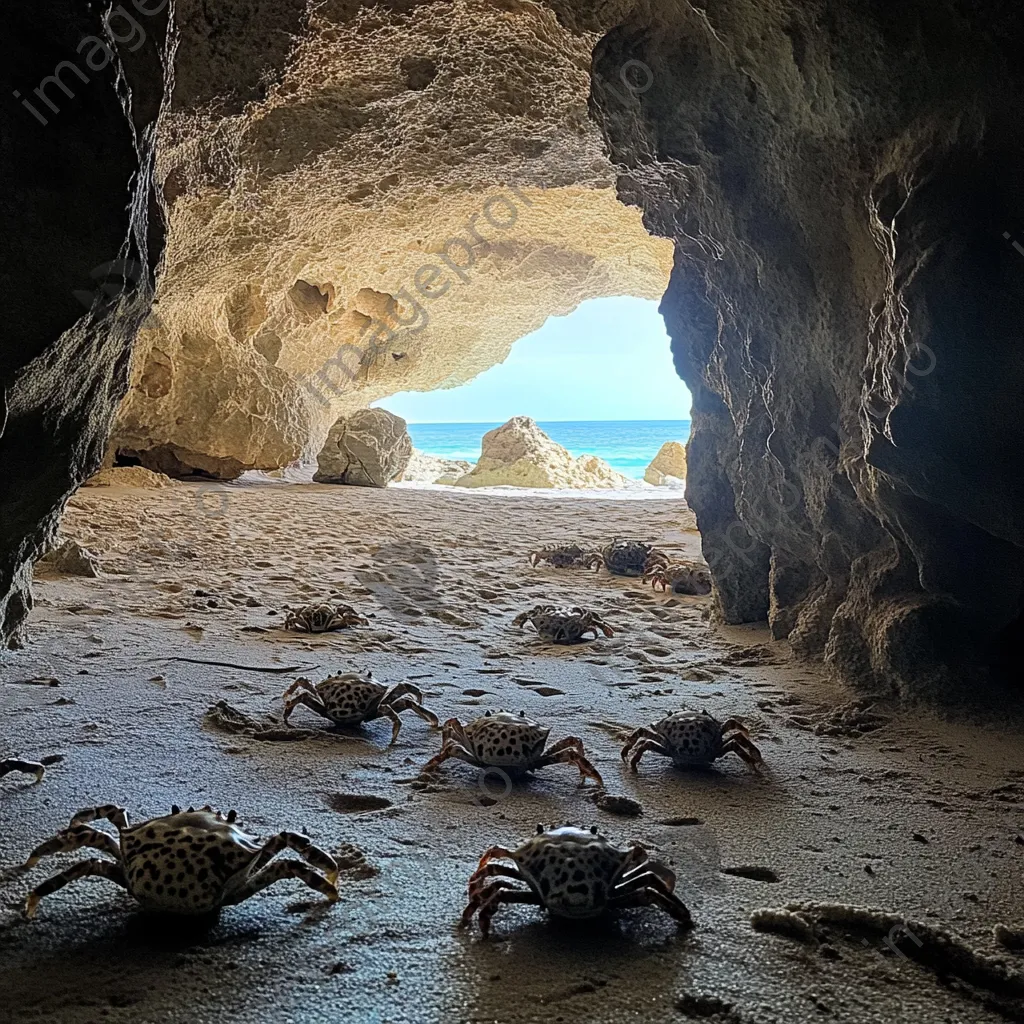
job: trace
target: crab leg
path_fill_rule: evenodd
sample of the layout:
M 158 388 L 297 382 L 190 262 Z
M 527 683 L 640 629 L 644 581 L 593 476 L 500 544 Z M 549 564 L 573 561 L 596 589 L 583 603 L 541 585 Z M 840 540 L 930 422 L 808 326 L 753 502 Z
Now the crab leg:
M 109 804 L 81 810 L 72 817 L 69 827 L 73 827 L 82 824 L 98 820 L 109 820 L 119 831 L 128 829 L 129 825 L 126 809 L 117 805 Z
M 45 881 L 31 891 L 26 899 L 24 910 L 26 917 L 31 918 L 35 915 L 38 905 L 42 898 L 81 878 L 92 876 L 103 877 L 126 889 L 128 888 L 123 872 L 119 864 L 99 858 L 91 858 L 75 864 Z
M 514 860 L 514 852 L 504 847 L 498 846 L 493 846 L 485 851 L 478 862 L 477 872 L 491 861 L 500 858 L 510 859 Z
M 406 710 L 411 711 L 419 717 L 429 723 L 432 728 L 439 728 L 440 724 L 436 715 L 415 701 L 412 697 L 407 696 L 405 697 L 400 697 L 397 701 L 389 699 L 388 704 L 392 710 L 398 713 Z
M 615 896 L 609 900 L 609 905 L 616 908 L 622 908 L 654 905 L 659 907 L 679 923 L 680 927 L 687 928 L 693 927 L 693 921 L 689 910 L 681 900 L 672 893 L 667 893 L 652 887 L 639 889 Z
M 745 736 L 748 736 L 749 732 L 745 724 L 740 720 L 736 718 L 730 718 L 722 723 L 721 730 L 723 734 L 734 730 L 741 733 Z
M 482 935 L 487 938 L 490 928 L 490 920 L 502 903 L 517 903 L 541 905 L 540 897 L 530 890 L 511 889 L 509 882 L 499 879 L 484 888 L 472 896 L 462 916 L 460 923 L 461 927 L 468 926 L 475 912 L 479 911 L 478 919 Z
M 315 686 L 310 680 L 304 677 L 300 677 L 293 682 L 282 694 L 282 699 L 287 700 L 295 691 L 300 689 L 308 691 L 315 695 L 317 694 Z
M 655 745 L 646 747 L 645 749 L 663 748 L 664 741 L 662 736 L 657 732 L 653 726 L 641 726 L 632 732 L 625 742 L 620 752 L 621 760 L 626 761 L 632 749 L 639 746 L 639 740 Z M 664 749 L 659 749 L 659 752 L 665 752 Z
M 763 759 L 758 749 L 749 738 L 741 734 L 734 734 L 723 743 L 723 753 L 735 752 L 747 763 L 756 770 L 763 763 Z
M 35 782 L 41 781 L 45 772 L 45 766 L 37 762 L 30 762 L 15 758 L 0 759 L 0 778 L 14 771 L 35 775 Z
M 84 847 L 95 849 L 109 854 L 116 859 L 120 859 L 120 850 L 118 842 L 111 836 L 88 825 L 80 824 L 64 830 L 35 848 L 24 863 L 23 869 L 32 868 L 41 858 L 60 852 L 67 852 Z
M 401 721 L 395 709 L 388 705 L 382 703 L 378 708 L 378 716 L 388 718 L 392 724 L 392 735 L 388 745 L 393 745 L 397 740 L 401 727 Z
M 283 721 L 286 725 L 292 713 L 298 706 L 303 705 L 307 707 L 323 717 L 333 721 L 326 707 L 320 699 L 313 693 L 303 691 L 286 701 L 283 717 Z
M 543 754 L 536 764 L 537 768 L 557 763 L 565 763 L 574 765 L 579 769 L 581 776 L 581 786 L 587 778 L 593 779 L 600 788 L 604 786 L 601 775 L 585 755 L 582 740 L 576 737 L 569 737 L 555 744 Z
M 523 881 L 523 877 L 518 868 L 495 863 L 490 863 L 476 870 L 470 878 L 468 884 L 468 890 L 471 896 L 477 891 L 483 888 L 485 879 L 498 876 Z
M 474 755 L 457 740 L 450 740 L 443 744 L 440 752 L 422 767 L 421 774 L 428 774 L 437 770 L 442 763 L 453 757 L 472 764 L 476 761 Z
M 629 760 L 629 766 L 632 771 L 636 772 L 640 761 L 644 754 L 649 751 L 653 751 L 667 757 L 671 757 L 671 753 L 662 742 L 644 738 L 637 743 L 633 749 L 632 756 Z
M 404 681 L 397 684 L 388 691 L 384 698 L 387 703 L 393 704 L 397 698 L 406 695 L 410 695 L 415 698 L 419 704 L 423 704 L 423 694 L 420 688 L 411 682 Z
M 309 837 L 290 831 L 283 831 L 267 840 L 249 868 L 250 874 L 254 875 L 277 854 L 286 849 L 293 850 L 316 868 L 326 874 L 328 881 L 333 884 L 338 878 L 338 865 L 333 857 L 313 844 Z
M 297 878 L 313 889 L 323 894 L 333 903 L 340 898 L 335 885 L 309 865 L 294 859 L 283 859 L 272 864 L 250 877 L 243 887 L 234 893 L 225 902 L 229 904 L 238 904 L 278 881 L 293 878 Z

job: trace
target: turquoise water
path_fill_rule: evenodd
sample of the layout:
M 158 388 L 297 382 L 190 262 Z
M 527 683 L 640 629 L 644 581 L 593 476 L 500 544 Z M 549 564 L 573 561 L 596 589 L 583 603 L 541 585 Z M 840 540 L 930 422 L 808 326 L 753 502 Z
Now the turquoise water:
M 538 424 L 552 439 L 575 455 L 595 455 L 605 460 L 617 471 L 630 478 L 639 479 L 664 442 L 673 440 L 685 443 L 689 436 L 690 419 L 655 421 L 572 421 L 542 422 Z M 425 453 L 445 458 L 475 461 L 480 457 L 480 442 L 484 433 L 501 424 L 497 423 L 410 423 L 408 427 L 414 446 Z

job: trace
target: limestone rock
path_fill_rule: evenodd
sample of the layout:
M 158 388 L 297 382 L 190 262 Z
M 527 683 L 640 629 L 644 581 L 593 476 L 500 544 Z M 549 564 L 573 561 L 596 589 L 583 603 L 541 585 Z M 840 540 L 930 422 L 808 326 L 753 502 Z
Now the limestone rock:
M 152 471 L 142 466 L 114 466 L 104 468 L 84 482 L 83 486 L 92 487 L 131 487 L 157 489 L 175 486 L 182 486 L 166 475 Z
M 514 417 L 505 424 L 486 433 L 482 440 L 482 454 L 475 467 L 456 481 L 456 485 L 465 487 L 506 486 L 545 488 L 619 488 L 631 486 L 632 482 L 599 458 L 587 455 L 576 458 L 542 431 L 533 419 L 526 417 Z
M 452 0 L 411 4 L 320 3 L 302 24 L 288 2 L 240 6 L 216 5 L 213 22 L 204 24 L 204 5 L 188 3 L 173 112 L 160 139 L 158 177 L 171 206 L 155 314 L 136 345 L 131 393 L 121 409 L 114 439 L 118 450 L 137 452 L 147 467 L 182 475 L 194 468 L 225 479 L 246 469 L 272 469 L 317 454 L 333 421 L 395 392 L 457 386 L 505 359 L 515 341 L 596 296 L 662 297 L 672 265 L 673 243 L 647 233 L 639 209 L 619 200 L 599 129 L 587 115 L 593 31 L 572 29 L 553 11 L 537 3 Z M 214 38 L 239 46 L 238 57 L 202 66 Z M 282 65 L 265 75 L 255 70 L 277 54 Z M 287 63 L 279 54 L 281 38 L 295 44 Z M 194 96 L 203 113 L 180 108 L 181 99 Z M 230 78 L 233 87 L 215 99 L 208 92 Z
M 645 470 L 644 479 L 649 483 L 656 486 L 680 486 L 686 478 L 686 449 L 683 443 L 675 441 L 669 441 L 664 443 L 652 461 Z
M 318 482 L 383 488 L 404 471 L 412 455 L 412 447 L 405 420 L 383 409 L 373 408 L 358 411 L 350 416 L 339 419 L 330 430 L 327 440 L 318 458 L 318 469 L 313 478 Z
M 51 566 L 58 572 L 63 574 L 94 578 L 99 576 L 95 561 L 95 556 L 87 549 L 74 540 L 67 540 L 43 556 L 42 561 Z
M 414 448 L 410 459 L 404 471 L 396 478 L 396 482 L 439 483 L 451 484 L 474 468 L 470 461 L 446 459 L 424 453 Z

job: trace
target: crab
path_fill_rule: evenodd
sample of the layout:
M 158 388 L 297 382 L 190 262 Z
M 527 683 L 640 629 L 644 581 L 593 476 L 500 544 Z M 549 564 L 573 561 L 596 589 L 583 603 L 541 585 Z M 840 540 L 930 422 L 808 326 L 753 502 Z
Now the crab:
M 289 610 L 284 623 L 284 629 L 312 633 L 328 632 L 356 625 L 368 625 L 368 620 L 361 616 L 350 605 L 342 604 L 317 603 Z
M 756 770 L 763 762 L 761 753 L 751 739 L 745 726 L 736 717 L 720 722 L 705 710 L 700 712 L 681 710 L 647 726 L 636 729 L 628 738 L 621 751 L 621 756 L 635 772 L 644 753 L 651 751 L 671 758 L 678 767 L 706 766 L 728 753 L 734 752 Z
M 642 542 L 616 538 L 602 550 L 602 557 L 605 566 L 610 573 L 625 576 L 639 577 L 661 562 L 668 562 L 667 556 L 650 545 Z
M 514 618 L 512 624 L 521 628 L 528 621 L 533 625 L 541 637 L 557 644 L 570 644 L 578 642 L 588 633 L 593 633 L 595 640 L 601 632 L 607 637 L 614 636 L 614 630 L 604 622 L 598 613 L 578 606 L 570 607 L 562 607 L 550 605 L 537 605 L 529 611 L 523 612 Z
M 543 561 L 555 568 L 570 568 L 599 569 L 603 562 L 601 552 L 594 550 L 587 550 L 575 544 L 537 549 L 529 555 L 530 564 L 534 566 Z
M 674 893 L 676 875 L 665 865 L 650 858 L 645 848 L 636 843 L 623 850 L 598 833 L 597 828 L 584 829 L 567 825 L 552 830 L 538 824 L 537 833 L 513 851 L 496 845 L 485 852 L 468 883 L 469 902 L 461 917 L 461 926 L 468 926 L 476 913 L 483 936 L 488 936 L 491 919 L 502 903 L 522 903 L 539 905 L 558 917 L 578 919 L 592 918 L 614 909 L 651 905 L 659 906 L 685 928 L 693 927 L 689 910 Z M 513 886 L 509 879 L 526 882 L 528 890 Z M 512 860 L 514 867 L 492 862 L 500 858 Z
M 521 712 L 517 715 L 503 711 L 493 714 L 489 712 L 465 725 L 455 717 L 445 722 L 442 731 L 442 750 L 424 766 L 423 773 L 434 772 L 444 761 L 454 757 L 481 768 L 499 768 L 511 775 L 520 775 L 552 764 L 563 763 L 575 765 L 580 771 L 582 785 L 590 777 L 603 789 L 603 781 L 599 773 L 586 757 L 582 740 L 574 736 L 567 737 L 546 748 L 549 729 L 541 726 Z
M 173 806 L 170 814 L 130 826 L 125 808 L 110 804 L 79 811 L 73 816 L 68 827 L 34 849 L 23 866 L 29 869 L 45 856 L 85 847 L 106 853 L 114 859 L 95 857 L 78 862 L 34 888 L 25 901 L 25 915 L 32 919 L 42 898 L 81 878 L 98 875 L 124 887 L 144 909 L 181 915 L 206 915 L 224 906 L 240 903 L 281 879 L 295 878 L 336 902 L 338 865 L 332 856 L 313 845 L 309 837 L 285 830 L 262 843 L 237 827 L 235 810 L 224 814 L 207 806 L 198 810 Z M 105 819 L 117 827 L 117 838 L 89 823 Z M 269 863 L 276 854 L 286 849 L 294 850 L 302 859 L 287 859 Z
M 382 717 L 388 718 L 392 724 L 392 736 L 389 745 L 396 742 L 401 726 L 398 712 L 410 710 L 436 728 L 440 725 L 437 716 L 422 706 L 423 695 L 420 689 L 410 682 L 402 682 L 390 688 L 372 679 L 372 674 L 343 673 L 334 675 L 316 684 L 305 678 L 299 678 L 289 686 L 282 696 L 285 702 L 284 720 L 285 724 L 297 706 L 304 705 L 337 725 L 353 726 Z
M 34 774 L 36 783 L 41 781 L 45 773 L 46 767 L 43 763 L 27 761 L 12 757 L 10 758 L 0 759 L 0 778 L 15 771 L 27 774 Z
M 680 560 L 654 565 L 645 571 L 643 578 L 645 582 L 650 582 L 656 591 L 659 586 L 664 590 L 674 593 L 701 596 L 709 594 L 712 588 L 710 572 L 707 566 L 694 561 Z

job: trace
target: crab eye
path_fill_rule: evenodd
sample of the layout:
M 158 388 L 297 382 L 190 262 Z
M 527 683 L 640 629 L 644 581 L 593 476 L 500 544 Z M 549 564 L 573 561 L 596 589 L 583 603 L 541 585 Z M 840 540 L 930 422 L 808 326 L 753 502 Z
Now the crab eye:
M 230 810 L 227 815 L 227 821 L 232 824 L 237 818 L 237 810 Z
M 542 834 L 544 831 L 544 825 L 539 823 L 538 822 L 537 828 L 536 830 L 538 835 Z
M 181 813 L 181 808 L 177 805 L 172 805 L 171 809 L 171 813 L 175 815 Z
M 519 714 L 520 714 L 520 717 L 525 717 L 525 711 L 523 711 L 521 710 Z
M 596 825 L 595 826 L 591 826 L 590 830 L 592 834 L 597 835 L 598 833 L 598 829 Z
M 489 710 L 485 712 L 485 717 L 489 717 L 491 716 L 491 712 Z

